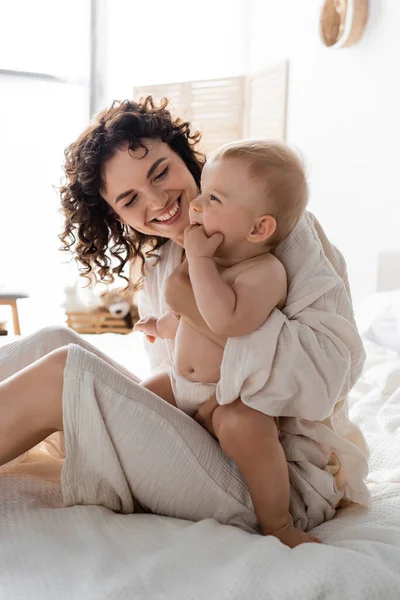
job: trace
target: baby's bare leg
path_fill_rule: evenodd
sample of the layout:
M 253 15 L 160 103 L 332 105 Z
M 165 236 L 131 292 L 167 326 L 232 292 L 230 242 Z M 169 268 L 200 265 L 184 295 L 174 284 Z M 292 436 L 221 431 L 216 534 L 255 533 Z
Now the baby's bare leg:
M 159 373 L 148 378 L 139 384 L 144 387 L 158 396 L 170 404 L 176 407 L 176 405 L 171 385 L 170 378 L 168 373 L 164 372 L 165 373 Z
M 290 487 L 286 458 L 278 437 L 277 427 L 274 419 L 248 407 L 238 400 L 231 404 L 217 407 L 213 414 L 213 426 L 222 448 L 228 456 L 234 460 L 241 471 L 248 486 L 258 520 L 263 534 L 276 536 L 286 545 L 293 547 L 305 542 L 320 541 L 294 527 L 289 513 Z

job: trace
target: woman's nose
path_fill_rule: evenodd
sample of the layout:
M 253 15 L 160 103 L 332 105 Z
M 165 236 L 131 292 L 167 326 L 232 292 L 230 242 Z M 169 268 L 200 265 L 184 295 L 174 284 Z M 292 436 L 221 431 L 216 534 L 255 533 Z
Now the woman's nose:
M 168 194 L 166 191 L 158 190 L 150 190 L 147 195 L 147 203 L 149 208 L 158 209 L 166 207 L 168 203 Z

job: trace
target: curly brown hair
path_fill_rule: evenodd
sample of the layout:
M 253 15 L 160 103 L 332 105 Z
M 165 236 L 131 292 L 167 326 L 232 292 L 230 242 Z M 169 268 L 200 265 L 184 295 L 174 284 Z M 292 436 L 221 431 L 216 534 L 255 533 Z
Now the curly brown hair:
M 101 111 L 83 133 L 65 151 L 65 182 L 60 189 L 62 212 L 65 218 L 64 230 L 59 237 L 63 244 L 61 250 L 75 254 L 75 259 L 80 265 L 79 269 L 82 277 L 92 276 L 96 282 L 113 283 L 116 275 L 128 281 L 122 271 L 129 261 L 132 266 L 139 258 L 142 275 L 145 257 L 157 256 L 156 251 L 167 242 L 167 238 L 147 235 L 137 231 L 117 220 L 112 209 L 101 196 L 100 191 L 104 186 L 103 171 L 105 163 L 114 156 L 115 152 L 127 143 L 131 151 L 141 148 L 147 153 L 147 149 L 142 140 L 146 138 L 159 138 L 182 158 L 198 186 L 205 158 L 195 147 L 202 135 L 197 131 L 191 133 L 189 123 L 173 117 L 167 107 L 168 101 L 163 99 L 158 107 L 150 96 L 137 101 L 114 101 L 110 107 Z

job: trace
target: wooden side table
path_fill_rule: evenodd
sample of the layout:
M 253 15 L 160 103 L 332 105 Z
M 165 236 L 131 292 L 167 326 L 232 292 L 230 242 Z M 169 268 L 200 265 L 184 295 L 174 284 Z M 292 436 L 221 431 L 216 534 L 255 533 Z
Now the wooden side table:
M 9 305 L 12 311 L 13 327 L 15 335 L 20 335 L 20 326 L 18 313 L 17 300 L 30 297 L 26 294 L 22 293 L 4 292 L 6 291 L 0 293 L 0 305 Z

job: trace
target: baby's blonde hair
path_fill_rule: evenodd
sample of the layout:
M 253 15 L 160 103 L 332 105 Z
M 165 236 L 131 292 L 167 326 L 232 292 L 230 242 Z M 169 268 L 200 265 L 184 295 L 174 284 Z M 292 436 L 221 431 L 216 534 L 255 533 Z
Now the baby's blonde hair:
M 276 231 L 268 240 L 268 245 L 272 248 L 276 248 L 292 232 L 306 207 L 308 200 L 308 188 L 303 164 L 297 154 L 284 144 L 276 141 L 254 140 L 241 140 L 224 145 L 213 153 L 209 160 L 214 161 L 226 158 L 236 158 L 244 162 L 251 177 L 260 181 L 264 184 L 266 196 L 268 200 L 268 213 L 276 219 Z

